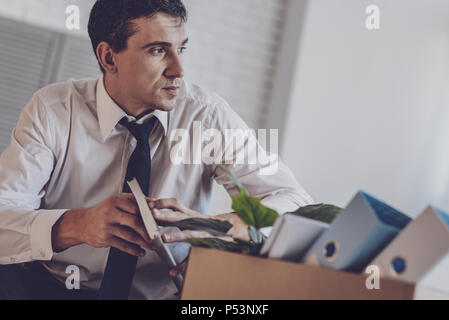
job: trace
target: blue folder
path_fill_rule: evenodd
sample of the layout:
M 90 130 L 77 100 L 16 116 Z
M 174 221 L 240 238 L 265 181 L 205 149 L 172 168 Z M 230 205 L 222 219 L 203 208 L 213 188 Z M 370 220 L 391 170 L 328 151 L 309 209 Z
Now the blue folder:
M 342 210 L 327 230 L 323 232 L 319 238 L 310 249 L 302 262 L 335 269 L 358 273 L 362 272 L 369 262 L 382 251 L 412 219 L 404 214 L 394 209 L 377 199 L 360 190 L 355 196 L 346 208 Z

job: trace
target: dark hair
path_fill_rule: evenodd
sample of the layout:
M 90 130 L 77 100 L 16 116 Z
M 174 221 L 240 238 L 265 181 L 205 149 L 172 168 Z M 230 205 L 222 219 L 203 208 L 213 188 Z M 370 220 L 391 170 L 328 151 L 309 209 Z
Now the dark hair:
M 97 0 L 91 11 L 88 26 L 88 31 L 92 44 L 93 49 L 96 57 L 96 50 L 100 42 L 104 41 L 108 43 L 115 52 L 119 52 L 127 48 L 127 40 L 136 32 L 132 20 L 142 17 L 150 17 L 159 12 L 162 12 L 181 19 L 181 22 L 187 22 L 187 12 L 181 0 Z M 103 73 L 105 72 L 100 63 L 100 67 Z

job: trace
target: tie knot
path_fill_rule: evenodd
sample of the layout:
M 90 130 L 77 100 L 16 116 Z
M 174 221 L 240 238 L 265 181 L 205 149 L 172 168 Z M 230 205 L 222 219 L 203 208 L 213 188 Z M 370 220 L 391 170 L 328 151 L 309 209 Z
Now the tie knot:
M 134 122 L 128 122 L 126 118 L 127 117 L 125 117 L 121 119 L 119 123 L 127 128 L 130 133 L 135 137 L 138 142 L 141 142 L 148 141 L 149 137 L 150 134 L 154 126 L 156 118 L 154 117 L 142 124 L 138 124 Z

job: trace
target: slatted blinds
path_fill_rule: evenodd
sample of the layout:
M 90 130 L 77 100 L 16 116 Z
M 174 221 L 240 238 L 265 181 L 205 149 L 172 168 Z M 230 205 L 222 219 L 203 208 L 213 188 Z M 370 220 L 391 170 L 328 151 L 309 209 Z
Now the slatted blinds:
M 4 19 L 0 19 L 0 112 L 0 151 L 3 151 L 5 147 L 9 144 L 10 134 L 16 123 L 21 110 L 28 101 L 35 90 L 48 83 L 49 78 L 48 70 L 55 53 L 55 44 L 56 40 L 53 34 L 45 31 Z
M 6 148 L 10 141 L 10 135 L 17 121 L 21 111 L 36 90 L 50 83 L 58 81 L 64 81 L 71 78 L 97 77 L 99 73 L 94 55 L 90 52 L 90 43 L 86 39 L 70 36 L 3 18 L 0 18 L 0 140 L 0 153 Z

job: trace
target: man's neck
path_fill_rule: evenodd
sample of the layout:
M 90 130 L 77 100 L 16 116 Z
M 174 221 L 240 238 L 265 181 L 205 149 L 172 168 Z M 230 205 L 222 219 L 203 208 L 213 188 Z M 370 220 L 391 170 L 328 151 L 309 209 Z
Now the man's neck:
M 103 84 L 107 93 L 116 104 L 124 111 L 129 115 L 139 119 L 148 114 L 155 111 L 152 109 L 148 109 L 148 106 L 141 104 L 140 105 L 121 96 L 118 89 L 114 84 L 114 81 L 110 81 L 109 77 L 105 75 L 103 78 Z

